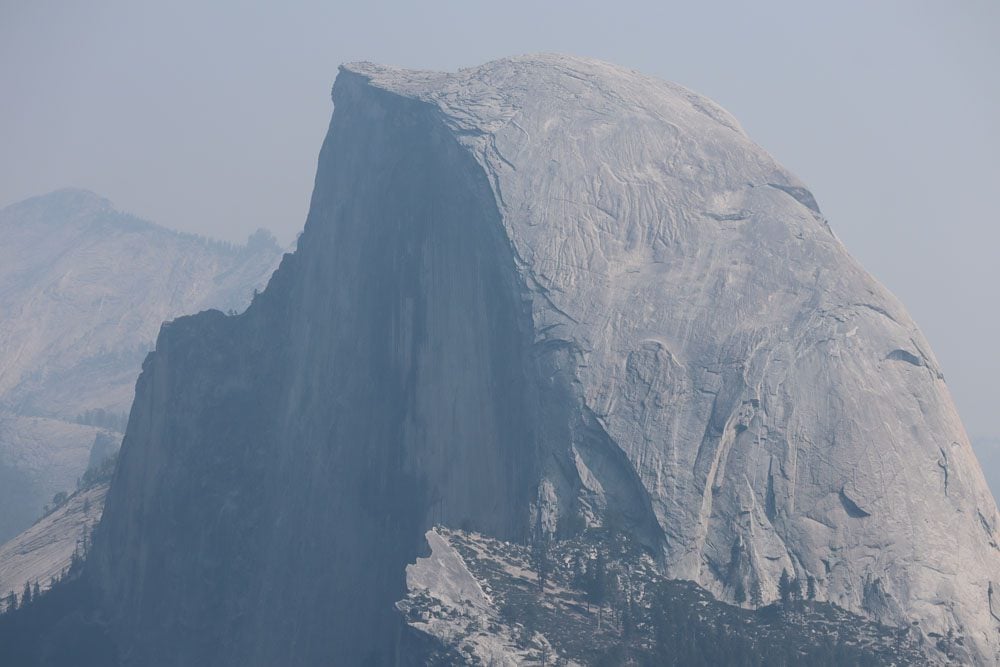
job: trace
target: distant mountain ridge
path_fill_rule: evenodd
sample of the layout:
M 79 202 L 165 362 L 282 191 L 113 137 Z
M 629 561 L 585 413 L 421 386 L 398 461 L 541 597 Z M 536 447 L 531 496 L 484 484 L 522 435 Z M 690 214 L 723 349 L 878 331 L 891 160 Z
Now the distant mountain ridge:
M 272 235 L 261 229 L 240 245 L 177 232 L 116 209 L 110 201 L 88 190 L 64 189 L 18 202 L 0 210 L 0 482 L 0 543 L 32 523 L 56 491 L 70 490 L 86 467 L 91 447 L 100 431 L 118 432 L 130 406 L 136 377 L 163 321 L 209 308 L 243 310 L 256 288 L 263 287 L 283 252 Z

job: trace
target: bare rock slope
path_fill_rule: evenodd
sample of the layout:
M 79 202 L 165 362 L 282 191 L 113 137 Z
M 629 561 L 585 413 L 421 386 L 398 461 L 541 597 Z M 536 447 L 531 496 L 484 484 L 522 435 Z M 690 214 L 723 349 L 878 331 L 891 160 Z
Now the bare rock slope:
M 547 55 L 506 59 L 452 74 L 409 71 L 364 63 L 343 66 L 334 88 L 336 111 L 322 152 L 306 232 L 259 299 L 239 318 L 210 312 L 166 325 L 143 371 L 120 463 L 95 542 L 94 570 L 120 640 L 138 660 L 171 654 L 166 663 L 311 664 L 335 654 L 343 663 L 388 659 L 386 637 L 405 637 L 391 605 L 405 594 L 404 566 L 424 548 L 423 533 L 433 524 L 462 525 L 501 539 L 573 534 L 584 526 L 615 524 L 649 548 L 666 575 L 697 582 L 725 600 L 758 584 L 766 601 L 775 599 L 781 570 L 817 581 L 817 597 L 889 624 L 918 622 L 925 631 L 961 635 L 980 663 L 996 661 L 1000 584 L 998 514 L 930 347 L 898 301 L 855 262 L 824 220 L 811 193 L 748 138 L 734 119 L 714 103 L 683 88 L 597 61 Z M 184 637 L 192 623 L 226 642 L 202 645 Z
M 28 529 L 0 546 L 0 596 L 6 596 L 10 593 L 21 594 L 26 583 L 39 585 L 40 590 L 44 591 L 70 567 L 75 554 L 81 558 L 85 550 L 85 542 L 101 515 L 107 490 L 107 482 L 79 490 L 69 497 L 66 502 L 43 517 Z

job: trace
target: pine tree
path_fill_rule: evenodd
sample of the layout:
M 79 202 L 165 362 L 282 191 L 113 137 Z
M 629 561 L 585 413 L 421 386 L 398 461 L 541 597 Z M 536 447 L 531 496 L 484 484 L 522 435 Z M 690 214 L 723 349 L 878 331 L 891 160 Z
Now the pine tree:
M 627 601 L 622 620 L 622 633 L 625 638 L 629 638 L 633 636 L 635 631 L 635 603 L 630 593 L 627 598 Z
M 807 591 L 806 595 L 808 600 L 813 601 L 816 597 L 816 583 L 815 578 L 811 575 L 807 575 Z
M 30 582 L 25 582 L 25 584 L 21 599 L 21 606 L 24 607 L 28 605 L 32 600 L 32 590 Z
M 802 589 L 800 580 L 797 577 L 791 580 L 789 587 L 789 595 L 792 600 L 801 600 L 803 596 L 802 595 Z
M 747 599 L 745 587 L 742 581 L 737 582 L 734 594 L 734 598 L 737 604 L 742 605 Z
M 590 594 L 592 570 L 593 565 L 592 561 L 584 568 L 582 557 L 577 560 L 577 568 L 574 573 L 574 585 L 579 589 L 583 591 L 586 604 L 587 611 L 589 614 L 592 600 Z
M 600 627 L 603 608 L 607 595 L 607 577 L 606 564 L 604 558 L 601 553 L 598 553 L 596 558 L 592 560 L 588 569 L 588 585 L 586 590 L 588 601 L 598 607 L 598 627 Z
M 80 543 L 78 540 L 72 554 L 70 563 L 69 567 L 69 571 L 75 571 L 82 562 L 82 557 L 80 553 Z
M 751 583 L 750 594 L 750 604 L 756 608 L 761 606 L 763 602 L 760 580 L 755 578 Z
M 783 569 L 779 581 L 779 595 L 782 602 L 788 602 L 791 597 L 791 581 L 787 570 Z
M 584 567 L 583 560 L 578 554 L 574 560 L 572 574 L 572 582 L 574 587 L 581 590 L 586 590 L 586 572 Z
M 536 573 L 539 591 L 544 591 L 545 586 L 551 569 L 551 563 L 548 551 L 548 546 L 542 538 L 533 542 L 532 547 L 531 556 Z
M 40 587 L 37 581 L 36 581 L 33 586 L 32 597 L 36 601 L 40 596 Z

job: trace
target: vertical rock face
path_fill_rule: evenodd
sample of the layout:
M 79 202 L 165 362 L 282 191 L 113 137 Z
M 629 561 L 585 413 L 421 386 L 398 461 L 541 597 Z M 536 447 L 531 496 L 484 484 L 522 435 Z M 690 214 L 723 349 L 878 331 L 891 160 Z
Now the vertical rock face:
M 962 633 L 981 662 L 995 659 L 998 606 L 991 593 L 1000 576 L 996 509 L 929 347 L 899 303 L 854 261 L 829 229 L 809 191 L 749 140 L 729 114 L 690 91 L 603 63 L 557 56 L 506 59 L 454 74 L 411 72 L 362 63 L 344 66 L 333 89 L 336 110 L 320 159 L 310 215 L 300 244 L 247 312 L 235 318 L 211 311 L 166 325 L 140 379 L 120 463 L 95 541 L 92 565 L 119 639 L 136 664 L 293 664 L 383 662 L 406 655 L 393 602 L 403 596 L 404 564 L 414 560 L 431 523 L 462 525 L 509 540 L 540 532 L 568 534 L 587 524 L 614 523 L 644 541 L 670 576 L 695 580 L 724 599 L 755 582 L 773 600 L 781 570 L 817 580 L 818 597 L 891 623 L 918 621 L 926 631 Z
M 336 85 L 337 111 L 321 156 L 310 216 L 297 253 L 286 258 L 267 289 L 244 315 L 232 319 L 212 311 L 165 326 L 137 386 L 137 396 L 95 557 L 125 637 L 136 636 L 138 662 L 178 664 L 260 664 L 387 663 L 402 625 L 392 603 L 404 595 L 404 565 L 415 558 L 430 521 L 471 525 L 512 539 L 523 535 L 535 482 L 529 395 L 524 392 L 529 324 L 486 178 L 426 105 L 369 89 L 359 77 L 344 74 Z M 204 644 L 185 642 L 191 628 L 203 628 Z

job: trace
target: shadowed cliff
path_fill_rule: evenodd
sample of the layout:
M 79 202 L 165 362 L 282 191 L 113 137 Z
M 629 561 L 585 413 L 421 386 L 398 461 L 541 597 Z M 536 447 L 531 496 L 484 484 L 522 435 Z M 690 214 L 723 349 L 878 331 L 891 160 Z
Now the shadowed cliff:
M 266 291 L 238 318 L 211 311 L 166 325 L 144 367 L 105 517 L 95 538 L 93 563 L 118 640 L 137 664 L 386 664 L 403 627 L 392 603 L 404 595 L 404 566 L 416 558 L 431 522 L 472 525 L 508 539 L 525 535 L 536 466 L 531 396 L 524 374 L 529 327 L 485 178 L 425 104 L 365 88 L 352 75 L 341 75 L 335 88 L 337 109 L 321 154 L 310 215 L 296 255 L 287 256 Z

